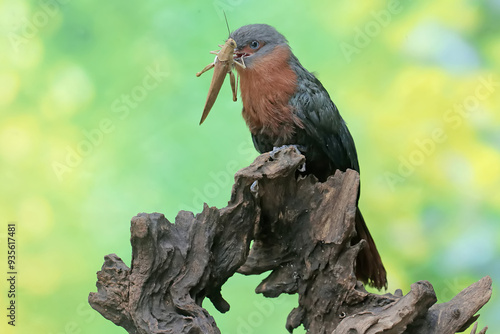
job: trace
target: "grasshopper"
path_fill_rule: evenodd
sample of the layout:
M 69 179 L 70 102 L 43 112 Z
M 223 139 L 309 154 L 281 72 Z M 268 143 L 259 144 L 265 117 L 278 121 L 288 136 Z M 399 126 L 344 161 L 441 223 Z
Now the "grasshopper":
M 214 67 L 214 72 L 202 116 L 199 124 L 201 125 L 208 115 L 217 97 L 226 75 L 229 74 L 233 97 L 233 101 L 237 101 L 237 82 L 234 74 L 232 71 L 235 65 L 246 68 L 244 62 L 240 63 L 238 61 L 234 61 L 234 51 L 237 47 L 236 43 L 232 38 L 228 38 L 224 45 L 218 45 L 222 48 L 218 51 L 211 51 L 209 52 L 216 55 L 214 62 L 209 64 L 202 70 L 196 74 L 197 77 Z

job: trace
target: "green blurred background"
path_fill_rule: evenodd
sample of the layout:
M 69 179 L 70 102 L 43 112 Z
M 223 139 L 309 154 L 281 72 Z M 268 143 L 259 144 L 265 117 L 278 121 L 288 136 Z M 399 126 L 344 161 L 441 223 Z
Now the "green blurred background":
M 129 220 L 139 212 L 163 212 L 172 222 L 179 209 L 201 211 L 203 202 L 222 208 L 229 199 L 233 174 L 256 158 L 248 131 L 241 116 L 241 101 L 233 103 L 227 82 L 205 124 L 198 126 L 212 72 L 197 79 L 194 74 L 214 59 L 207 51 L 216 49 L 228 35 L 221 10 L 226 12 L 232 30 L 249 23 L 270 23 L 285 35 L 304 66 L 317 74 L 339 108 L 356 141 L 362 173 L 362 210 L 389 272 L 389 291 L 400 288 L 406 293 L 413 282 L 426 279 L 433 284 L 440 302 L 449 300 L 462 289 L 488 274 L 494 279 L 493 299 L 481 311 L 480 324 L 495 333 L 500 330 L 500 300 L 496 288 L 500 281 L 500 33 L 500 1 L 375 1 L 360 3 L 347 0 L 336 1 L 282 2 L 240 0 L 200 1 L 143 1 L 0 0 L 0 207 L 1 243 L 4 253 L 8 222 L 18 223 L 18 322 L 14 332 L 1 320 L 2 333 L 126 333 L 88 307 L 87 295 L 95 289 L 96 274 L 106 254 L 116 253 L 130 264 Z M 231 304 L 231 311 L 221 316 L 206 300 L 205 304 L 224 333 L 286 333 L 284 326 L 288 312 L 296 305 L 297 297 L 288 295 L 270 301 L 252 292 L 261 278 L 236 275 L 224 286 L 223 294 Z M 6 292 L 0 292 L 1 309 L 7 306 Z M 6 268 L 5 255 L 0 256 L 1 268 Z

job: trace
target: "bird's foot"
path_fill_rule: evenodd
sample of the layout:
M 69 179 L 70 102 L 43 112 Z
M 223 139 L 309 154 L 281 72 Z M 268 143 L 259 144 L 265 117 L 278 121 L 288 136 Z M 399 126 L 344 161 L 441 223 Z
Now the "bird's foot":
M 270 157 L 273 159 L 275 159 L 277 153 L 289 147 L 291 147 L 295 148 L 297 154 L 303 155 L 302 151 L 303 152 L 307 151 L 306 150 L 305 146 L 299 145 L 295 145 L 295 144 L 293 145 L 285 145 L 278 147 L 274 147 L 272 151 L 270 151 Z
M 250 187 L 250 189 L 251 193 L 255 196 L 253 197 L 258 197 L 259 185 L 257 180 L 255 181 L 254 181 Z
M 306 147 L 301 145 L 297 145 L 293 144 L 295 145 L 284 145 L 280 147 L 274 147 L 272 151 L 270 153 L 270 158 L 274 160 L 279 152 L 287 148 L 292 147 L 295 149 L 296 153 L 300 155 L 304 155 L 305 154 L 301 153 L 306 151 Z M 299 172 L 305 172 L 306 170 L 306 163 L 304 162 L 298 169 Z

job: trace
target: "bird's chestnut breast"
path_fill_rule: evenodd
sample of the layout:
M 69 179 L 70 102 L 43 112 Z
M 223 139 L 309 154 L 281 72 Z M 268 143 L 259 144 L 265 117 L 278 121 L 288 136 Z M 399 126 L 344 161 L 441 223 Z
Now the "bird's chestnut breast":
M 296 92 L 297 84 L 297 76 L 289 64 L 289 60 L 291 52 L 288 47 L 281 46 L 277 46 L 270 52 L 264 55 L 252 55 L 259 58 L 252 59 L 251 65 L 244 69 L 237 68 L 240 76 L 240 87 L 243 106 L 243 116 L 253 135 L 257 135 L 264 132 L 269 135 L 279 137 L 285 140 L 293 135 L 297 126 L 302 128 L 302 124 L 293 111 L 289 103 L 290 97 Z

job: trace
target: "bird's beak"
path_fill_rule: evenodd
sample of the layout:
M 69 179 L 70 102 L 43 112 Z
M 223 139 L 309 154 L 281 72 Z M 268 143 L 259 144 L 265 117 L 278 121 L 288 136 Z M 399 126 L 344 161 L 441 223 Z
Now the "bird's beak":
M 234 52 L 233 57 L 234 61 L 236 61 L 241 64 L 243 65 L 244 63 L 244 58 L 245 58 L 251 55 L 251 54 L 244 52 L 240 50 L 236 49 Z

